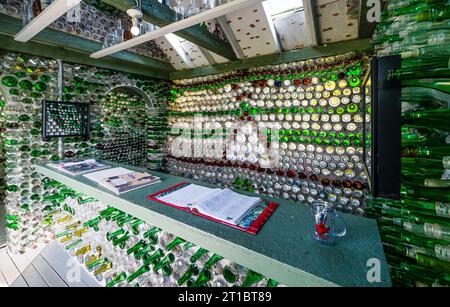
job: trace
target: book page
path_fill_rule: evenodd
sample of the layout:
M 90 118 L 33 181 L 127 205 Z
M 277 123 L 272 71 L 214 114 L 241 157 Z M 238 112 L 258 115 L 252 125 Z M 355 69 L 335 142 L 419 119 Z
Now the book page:
M 229 189 L 225 189 L 200 202 L 193 207 L 201 213 L 222 221 L 237 225 L 248 213 L 252 209 L 262 200 L 257 197 L 251 197 L 239 194 Z
M 191 184 L 181 189 L 167 195 L 157 198 L 160 200 L 177 206 L 187 208 L 185 207 L 190 207 L 200 202 L 214 194 L 221 191 L 218 189 L 213 189 L 201 186 Z
M 123 175 L 115 176 L 108 177 L 103 179 L 99 184 L 115 192 L 116 193 L 120 194 L 131 191 L 160 182 L 160 178 L 147 173 L 137 172 L 128 173 Z

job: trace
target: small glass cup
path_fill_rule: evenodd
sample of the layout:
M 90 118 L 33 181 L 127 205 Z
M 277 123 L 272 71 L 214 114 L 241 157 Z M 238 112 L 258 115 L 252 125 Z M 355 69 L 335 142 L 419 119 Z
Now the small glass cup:
M 314 219 L 314 240 L 319 243 L 325 245 L 335 245 L 335 239 L 340 237 L 344 237 L 347 233 L 347 229 L 345 221 L 341 216 L 337 214 L 333 205 L 329 203 L 322 201 L 315 201 L 311 206 L 312 212 Z M 343 225 L 343 230 L 340 232 L 336 232 L 336 220 L 339 220 Z

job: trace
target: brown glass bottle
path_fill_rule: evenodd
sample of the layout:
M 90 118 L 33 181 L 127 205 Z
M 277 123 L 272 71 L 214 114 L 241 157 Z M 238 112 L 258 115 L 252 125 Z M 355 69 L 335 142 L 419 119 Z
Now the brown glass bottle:
M 33 13 L 35 17 L 39 15 L 42 11 L 40 0 L 35 0 L 33 3 Z
M 337 188 L 341 187 L 341 183 L 342 184 L 340 180 L 333 180 L 332 185 Z
M 342 182 L 342 186 L 345 188 L 351 188 L 353 184 L 352 183 L 350 180 L 347 179 Z

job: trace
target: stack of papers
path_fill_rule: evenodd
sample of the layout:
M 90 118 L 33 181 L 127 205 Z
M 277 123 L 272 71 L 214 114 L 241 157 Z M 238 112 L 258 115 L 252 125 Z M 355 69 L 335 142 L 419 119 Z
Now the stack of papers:
M 48 166 L 57 169 L 73 176 L 87 173 L 104 169 L 109 168 L 111 166 L 100 163 L 93 159 L 88 159 L 82 161 L 72 162 L 50 163 L 46 165 Z

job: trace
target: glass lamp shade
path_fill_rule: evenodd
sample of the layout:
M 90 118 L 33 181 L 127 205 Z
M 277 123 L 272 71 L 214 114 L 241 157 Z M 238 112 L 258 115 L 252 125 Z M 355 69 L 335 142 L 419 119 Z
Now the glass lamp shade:
M 132 21 L 133 25 L 132 24 L 131 32 L 134 36 L 138 36 L 140 33 L 140 23 L 138 19 L 139 18 L 133 17 Z

